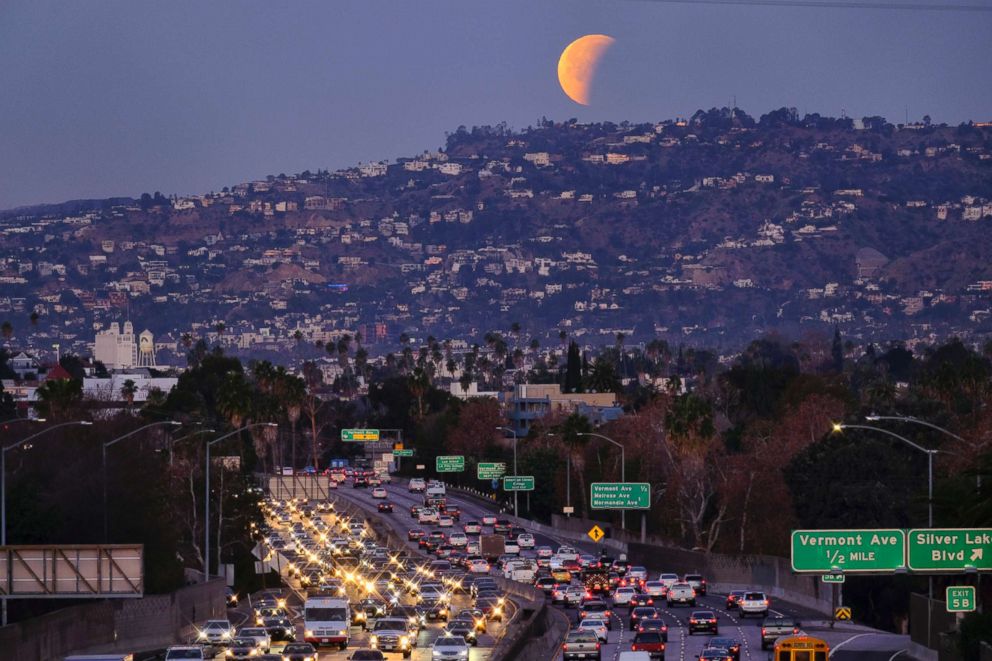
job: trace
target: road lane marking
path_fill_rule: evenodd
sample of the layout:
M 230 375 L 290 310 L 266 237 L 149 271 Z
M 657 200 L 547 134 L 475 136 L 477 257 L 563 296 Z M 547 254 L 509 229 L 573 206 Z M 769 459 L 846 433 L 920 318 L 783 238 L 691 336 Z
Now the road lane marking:
M 860 633 L 862 634 L 857 634 L 846 639 L 834 646 L 830 651 L 829 656 L 833 656 L 836 651 L 845 645 L 861 637 L 875 635 L 874 633 Z
M 901 649 L 893 654 L 889 659 L 889 661 L 893 661 L 896 657 L 908 651 L 907 649 Z

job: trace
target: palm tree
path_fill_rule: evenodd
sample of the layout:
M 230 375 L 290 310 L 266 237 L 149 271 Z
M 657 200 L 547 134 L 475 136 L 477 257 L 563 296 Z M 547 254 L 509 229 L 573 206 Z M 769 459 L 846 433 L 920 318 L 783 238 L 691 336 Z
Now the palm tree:
M 13 333 L 13 328 L 12 324 L 8 321 L 4 321 L 0 326 L 0 332 L 7 341 L 12 337 Z
M 135 382 L 130 379 L 124 381 L 121 390 L 121 395 L 127 403 L 129 413 L 133 405 L 135 396 L 137 392 L 137 388 Z
M 40 403 L 39 410 L 50 420 L 61 420 L 69 418 L 72 413 L 82 402 L 82 382 L 75 379 L 51 379 L 44 382 L 36 391 L 36 396 Z
M 417 401 L 417 416 L 421 421 L 424 417 L 424 398 L 429 391 L 431 387 L 430 377 L 424 369 L 417 367 L 408 379 L 408 387 L 411 393 Z

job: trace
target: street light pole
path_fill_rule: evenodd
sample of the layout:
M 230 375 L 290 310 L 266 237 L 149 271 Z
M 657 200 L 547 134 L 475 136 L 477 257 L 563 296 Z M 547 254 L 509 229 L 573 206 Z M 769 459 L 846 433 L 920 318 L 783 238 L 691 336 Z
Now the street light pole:
M 926 448 L 900 435 L 883 428 L 869 425 L 854 425 L 835 423 L 833 425 L 833 432 L 838 433 L 846 429 L 857 429 L 875 431 L 897 439 L 909 446 L 927 455 L 928 467 L 928 528 L 933 528 L 933 457 L 939 450 Z M 931 575 L 929 578 L 929 598 L 933 600 L 933 579 Z
M 977 445 L 970 442 L 958 435 L 944 428 L 924 420 L 909 416 L 881 416 L 872 414 L 865 416 L 867 421 L 897 421 L 925 426 L 945 434 L 965 444 L 974 449 Z M 982 482 L 982 476 L 980 470 L 976 476 L 976 488 L 980 493 Z
M 210 456 L 210 448 L 215 444 L 249 429 L 260 426 L 271 427 L 279 427 L 276 423 L 268 422 L 264 423 L 252 423 L 206 443 L 205 482 L 204 538 L 203 557 L 203 582 L 207 582 L 209 578 L 210 550 Z M 218 571 L 220 562 L 220 551 L 218 547 Z
M 596 433 L 583 433 L 579 432 L 577 436 L 588 436 L 600 438 L 609 442 L 619 447 L 621 452 L 621 482 L 625 482 L 625 450 L 623 445 L 612 439 L 604 435 Z M 626 509 L 621 509 L 621 525 L 622 529 L 625 529 L 625 515 Z
M 210 428 L 198 430 L 184 436 L 174 439 L 169 439 L 169 462 L 170 468 L 173 464 L 174 446 L 177 443 L 193 436 L 206 433 L 215 433 L 216 430 Z
M 5 547 L 7 543 L 6 538 L 6 473 L 5 458 L 8 451 L 21 447 L 37 437 L 59 428 L 75 425 L 92 426 L 92 421 L 71 421 L 55 425 L 0 449 L 0 547 Z M 7 599 L 5 595 L 0 601 L 0 626 L 7 626 Z
M 121 436 L 106 442 L 102 446 L 102 494 L 103 516 L 103 538 L 104 544 L 108 542 L 109 519 L 107 503 L 108 499 L 107 488 L 108 477 L 107 476 L 107 450 L 110 446 L 134 436 L 139 433 L 150 428 L 166 425 L 181 426 L 181 422 L 169 420 L 151 423 L 138 428 Z
M 514 476 L 517 476 L 517 443 L 518 437 L 516 432 L 512 427 L 499 426 L 495 429 L 500 430 L 509 431 L 512 435 L 514 440 L 513 447 L 513 468 Z M 514 489 L 514 517 L 518 517 L 518 492 Z

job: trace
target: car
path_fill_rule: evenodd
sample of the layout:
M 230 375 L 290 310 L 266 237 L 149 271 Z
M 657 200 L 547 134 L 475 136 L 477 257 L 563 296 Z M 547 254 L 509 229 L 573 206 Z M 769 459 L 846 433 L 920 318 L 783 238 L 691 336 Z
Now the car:
M 504 547 L 505 553 L 514 555 L 519 554 L 520 550 L 520 546 L 516 540 L 506 539 L 504 542 Z
M 661 635 L 664 642 L 668 642 L 668 627 L 663 620 L 656 618 L 641 618 L 634 633 L 657 632 Z
M 727 653 L 726 651 L 719 648 L 710 648 L 708 647 L 703 649 L 697 658 L 700 661 L 733 661 L 733 656 Z
M 431 649 L 431 657 L 432 661 L 437 661 L 447 659 L 462 660 L 468 658 L 470 647 L 463 637 L 448 635 L 440 635 L 434 642 Z
M 728 593 L 726 600 L 726 604 L 725 608 L 729 610 L 737 608 L 739 600 L 743 597 L 746 592 L 745 590 L 733 590 Z
M 377 511 L 381 513 L 393 513 L 394 509 L 392 503 L 386 502 L 381 502 L 377 504 Z
M 388 616 L 377 620 L 372 628 L 370 635 L 370 646 L 381 651 L 400 652 L 404 658 L 410 658 L 413 648 L 417 642 L 417 633 L 419 629 L 419 623 L 414 630 L 407 618 Z
M 741 645 L 736 639 L 728 637 L 718 637 L 707 640 L 704 650 L 712 649 L 720 651 L 725 657 L 729 657 L 733 661 L 739 661 Z
M 643 586 L 644 593 L 656 598 L 665 597 L 667 592 L 665 584 L 660 581 L 646 581 Z
M 421 478 L 411 478 L 408 487 L 408 491 L 412 493 L 423 493 L 426 489 L 426 485 L 425 481 Z
M 738 605 L 739 617 L 743 619 L 750 616 L 754 616 L 767 617 L 770 602 L 767 596 L 764 592 L 748 591 L 738 600 Z
M 791 618 L 781 617 L 775 617 L 771 618 L 766 618 L 762 624 L 761 631 L 761 643 L 762 649 L 767 649 L 772 646 L 780 638 L 799 634 L 801 626 L 799 622 Z
M 689 635 L 699 632 L 706 632 L 715 635 L 719 635 L 717 615 L 711 611 L 694 611 L 690 616 L 688 622 L 689 623 L 688 630 Z
M 533 535 L 529 533 L 522 533 L 517 536 L 516 541 L 520 549 L 528 548 L 532 549 L 535 545 L 535 539 Z
M 256 658 L 259 651 L 253 638 L 240 638 L 236 637 L 231 640 L 225 653 L 225 657 L 237 661 L 241 661 L 252 660 Z
M 562 657 L 563 661 L 593 660 L 597 661 L 601 661 L 601 644 L 596 634 L 590 631 L 573 630 L 568 633 L 562 648 Z
M 356 476 L 353 480 L 353 488 L 368 488 L 368 479 L 363 476 Z
M 636 593 L 630 598 L 629 605 L 630 607 L 643 606 L 653 606 L 655 603 L 655 599 L 652 595 L 645 593 Z
M 564 600 L 566 606 L 578 606 L 582 601 L 586 594 L 585 589 L 580 586 L 570 586 L 565 589 Z
M 437 510 L 433 508 L 420 508 L 418 515 L 418 522 L 422 524 L 428 523 L 439 524 L 439 519 Z
M 238 594 L 230 587 L 225 587 L 225 595 L 226 603 L 228 608 L 234 608 L 238 606 L 239 598 Z
M 491 596 L 481 597 L 476 600 L 476 607 L 482 611 L 486 615 L 487 619 L 502 622 L 503 620 L 503 610 L 504 598 L 495 596 Z
M 630 566 L 625 575 L 629 580 L 638 582 L 636 583 L 642 586 L 647 581 L 648 575 L 647 569 L 642 566 Z
M 420 528 L 412 528 L 408 530 L 408 541 L 417 541 L 425 537 L 427 533 L 424 529 Z
M 693 588 L 697 594 L 705 596 L 707 593 L 707 583 L 701 574 L 686 574 L 683 579 L 683 582 L 689 583 Z
M 426 509 L 420 505 L 414 505 L 410 507 L 410 514 L 412 519 L 417 519 L 421 510 Z
M 644 632 L 642 633 L 636 633 L 631 643 L 631 651 L 639 651 L 648 652 L 651 659 L 665 659 L 666 642 L 658 632 Z
M 467 545 L 468 540 L 467 535 L 463 532 L 451 532 L 448 539 L 449 543 L 453 546 L 459 547 L 463 547 Z
M 255 643 L 257 648 L 262 652 L 269 652 L 271 645 L 271 638 L 265 628 L 261 627 L 241 627 L 236 634 L 236 638 L 251 638 Z
M 214 645 L 226 645 L 232 640 L 235 631 L 233 625 L 227 620 L 208 620 L 199 632 L 196 641 Z
M 693 607 L 696 605 L 696 593 L 688 583 L 680 582 L 671 585 L 666 594 L 667 605 L 670 608 L 677 604 L 687 604 Z
M 578 617 L 580 619 L 591 617 L 603 617 L 607 622 L 607 627 L 612 629 L 611 619 L 612 612 L 606 602 L 599 599 L 588 599 L 580 607 Z
M 629 616 L 629 627 L 632 631 L 636 629 L 640 620 L 645 619 L 660 619 L 662 614 L 654 607 L 641 606 L 632 609 Z
M 164 657 L 165 661 L 205 661 L 206 657 L 203 648 L 198 646 L 172 646 L 167 649 Z
M 454 526 L 454 519 L 448 515 L 442 514 L 438 516 L 437 523 L 438 527 L 447 527 L 449 528 Z
M 463 530 L 466 535 L 480 535 L 482 530 L 481 524 L 477 521 L 467 521 L 463 526 Z
M 543 591 L 546 595 L 550 595 L 554 588 L 557 584 L 555 580 L 549 576 L 543 576 L 537 578 L 534 583 L 534 587 Z
M 512 528 L 511 522 L 507 519 L 496 519 L 493 524 L 494 532 L 496 534 L 510 535 L 509 534 Z
M 348 658 L 347 656 L 348 661 L 385 661 L 386 658 L 381 651 L 372 649 L 357 649 Z
M 666 585 L 666 590 L 670 588 L 675 583 L 679 582 L 679 578 L 677 574 L 673 573 L 660 573 L 658 580 Z
M 613 602 L 615 606 L 628 605 L 636 595 L 636 590 L 632 587 L 620 587 L 615 590 L 612 596 Z
M 475 574 L 488 574 L 491 568 L 489 564 L 485 559 L 479 558 L 469 561 L 468 572 Z
M 600 643 L 605 643 L 608 639 L 608 629 L 606 620 L 599 617 L 593 617 L 589 618 L 581 619 L 576 629 L 579 631 L 590 631 L 595 634 Z
M 470 620 L 474 623 L 475 628 L 478 633 L 485 633 L 487 630 L 487 620 L 486 615 L 481 609 L 462 609 L 455 617 L 455 619 L 461 620 L 465 619 Z
M 535 550 L 537 558 L 546 558 L 550 559 L 553 554 L 553 550 L 548 546 L 538 546 Z
M 442 635 L 461 636 L 470 646 L 478 646 L 478 639 L 473 620 L 463 619 L 457 619 L 449 622 L 441 634 Z
M 295 628 L 289 618 L 285 615 L 274 615 L 262 618 L 262 625 L 267 631 L 273 641 L 277 640 L 284 641 L 295 641 L 296 632 Z
M 380 486 L 381 487 L 376 487 L 372 489 L 371 494 L 372 498 L 379 499 L 385 499 L 388 495 L 386 489 Z
M 460 521 L 461 513 L 459 507 L 450 504 L 446 504 L 443 509 L 445 515 L 449 516 L 456 522 Z

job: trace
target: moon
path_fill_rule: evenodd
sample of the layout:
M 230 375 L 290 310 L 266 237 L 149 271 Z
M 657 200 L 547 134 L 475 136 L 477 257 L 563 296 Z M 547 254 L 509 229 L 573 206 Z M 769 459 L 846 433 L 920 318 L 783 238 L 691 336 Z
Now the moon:
M 581 105 L 589 105 L 591 89 L 601 58 L 614 42 L 613 38 L 606 35 L 596 34 L 591 34 L 580 37 L 569 44 L 562 53 L 558 62 L 558 79 L 563 92 L 572 100 Z

